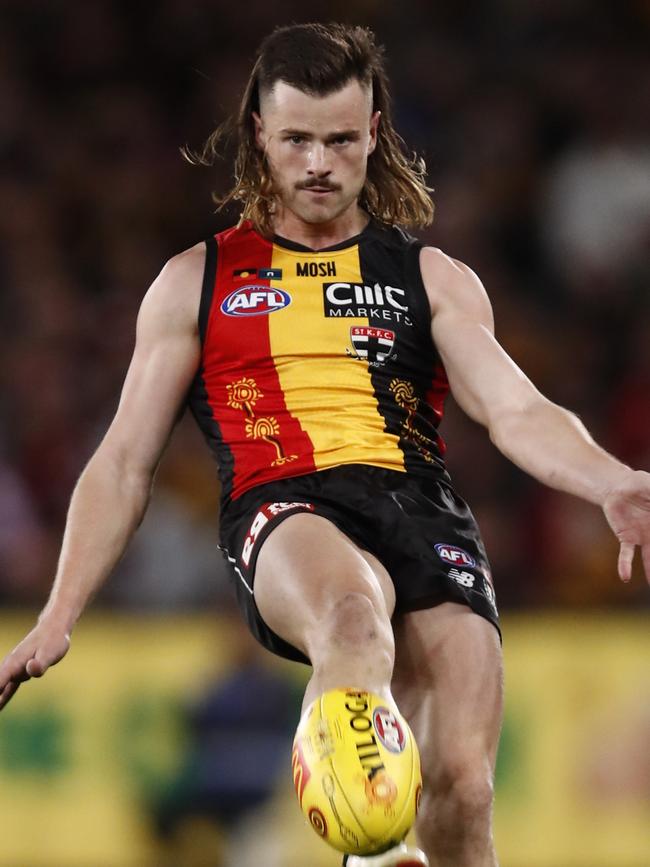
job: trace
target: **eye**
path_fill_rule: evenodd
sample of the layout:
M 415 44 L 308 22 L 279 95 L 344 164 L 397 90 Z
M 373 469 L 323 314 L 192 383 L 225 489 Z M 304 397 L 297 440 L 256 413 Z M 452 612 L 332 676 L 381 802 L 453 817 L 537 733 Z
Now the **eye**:
M 332 141 L 332 144 L 337 145 L 343 145 L 348 143 L 351 141 L 350 136 L 346 135 L 336 136 Z
M 288 137 L 288 141 L 295 145 L 299 145 L 303 144 L 305 140 L 304 136 L 298 135 L 293 135 Z

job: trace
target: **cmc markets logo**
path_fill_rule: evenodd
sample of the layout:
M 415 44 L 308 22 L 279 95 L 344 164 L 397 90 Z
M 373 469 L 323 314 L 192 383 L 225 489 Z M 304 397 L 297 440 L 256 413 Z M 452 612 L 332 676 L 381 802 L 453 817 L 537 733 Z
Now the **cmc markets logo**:
M 456 565 L 463 565 L 471 568 L 476 566 L 476 560 L 468 553 L 461 548 L 443 543 L 438 543 L 434 546 L 438 556 L 444 561 Z
M 325 317 L 350 318 L 348 317 L 378 319 L 413 325 L 408 315 L 409 308 L 406 302 L 406 293 L 404 289 L 377 283 L 372 286 L 341 282 L 323 283 L 324 311 Z
M 224 299 L 221 305 L 221 311 L 225 314 L 231 316 L 249 316 L 266 315 L 287 307 L 291 302 L 290 294 L 279 288 L 255 284 L 249 284 L 233 291 Z

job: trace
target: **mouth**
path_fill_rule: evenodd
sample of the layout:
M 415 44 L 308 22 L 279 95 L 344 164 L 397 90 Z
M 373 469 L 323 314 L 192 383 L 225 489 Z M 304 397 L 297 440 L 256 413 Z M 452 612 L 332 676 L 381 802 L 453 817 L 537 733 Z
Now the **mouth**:
M 314 195 L 318 197 L 325 196 L 332 193 L 336 192 L 336 188 L 325 186 L 304 186 L 300 188 L 306 192 Z

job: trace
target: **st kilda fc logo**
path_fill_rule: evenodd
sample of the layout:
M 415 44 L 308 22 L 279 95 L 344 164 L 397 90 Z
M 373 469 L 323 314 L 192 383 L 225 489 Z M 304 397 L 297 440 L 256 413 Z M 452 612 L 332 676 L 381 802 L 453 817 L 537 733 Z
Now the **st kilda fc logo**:
M 350 338 L 352 349 L 346 347 L 346 352 L 350 357 L 367 362 L 372 367 L 379 367 L 396 357 L 395 338 L 395 331 L 364 326 L 352 326 L 350 330 Z

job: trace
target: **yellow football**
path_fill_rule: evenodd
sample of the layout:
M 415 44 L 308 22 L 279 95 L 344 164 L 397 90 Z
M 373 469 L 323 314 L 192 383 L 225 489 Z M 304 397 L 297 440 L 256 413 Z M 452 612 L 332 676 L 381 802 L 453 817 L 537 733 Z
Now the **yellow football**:
M 301 809 L 318 835 L 337 850 L 350 854 L 367 855 L 381 852 L 401 841 L 414 823 L 422 788 L 419 753 L 409 726 L 394 706 L 378 695 L 353 688 L 328 690 L 312 703 L 304 713 L 295 736 L 292 757 L 293 778 Z

